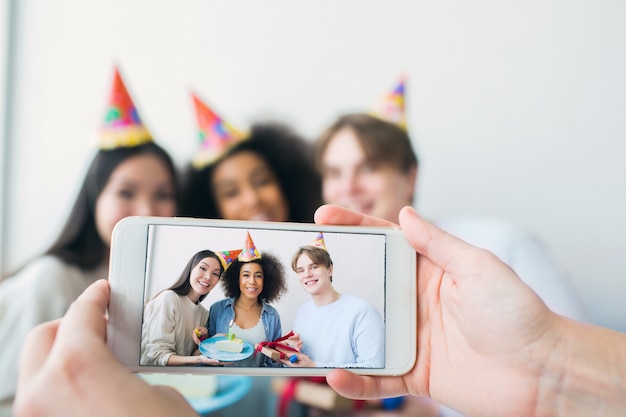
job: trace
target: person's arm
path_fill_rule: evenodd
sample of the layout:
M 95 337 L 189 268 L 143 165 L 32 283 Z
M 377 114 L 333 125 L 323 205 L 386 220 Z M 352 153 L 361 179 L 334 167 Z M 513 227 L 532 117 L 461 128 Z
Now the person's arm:
M 551 404 L 556 398 L 555 416 L 618 416 L 626 415 L 626 334 L 560 317 L 558 323 L 560 342 L 547 359 L 542 380 L 545 389 L 541 390 L 543 403 Z
M 359 299 L 345 295 L 344 316 L 335 318 L 333 329 L 329 329 L 329 333 L 325 335 L 325 339 L 334 341 L 332 346 L 327 346 L 327 358 L 337 358 L 337 361 L 321 361 L 317 358 L 312 358 L 304 353 L 298 352 L 294 353 L 298 359 L 294 362 L 284 359 L 280 362 L 289 367 L 314 367 L 337 368 L 375 368 L 384 366 L 384 329 L 382 319 L 376 308 Z M 306 320 L 316 321 L 320 319 L 317 315 L 305 318 L 299 315 L 299 326 L 306 326 Z M 316 343 L 326 343 L 320 339 Z
M 144 345 L 146 346 L 146 357 L 153 358 L 157 365 L 179 366 L 188 365 L 218 365 L 220 361 L 201 355 L 197 349 L 197 354 L 185 355 L 177 354 L 185 344 L 187 338 L 192 339 L 194 337 L 183 330 L 187 328 L 184 321 L 190 317 L 185 315 L 183 310 L 185 307 L 180 303 L 181 297 L 168 290 L 152 301 L 151 314 L 147 319 Z
M 67 264 L 55 256 L 42 256 L 30 262 L 14 276 L 2 281 L 0 288 L 0 373 L 0 416 L 10 414 L 17 384 L 20 352 L 28 334 L 33 328 L 42 323 L 63 317 L 70 305 L 84 290 L 88 284 L 87 278 L 79 268 Z
M 167 365 L 170 366 L 197 365 L 197 364 L 210 365 L 218 365 L 221 363 L 218 360 L 209 358 L 201 354 L 197 351 L 198 354 L 187 356 L 182 356 L 175 354 L 170 355 L 168 358 Z
M 282 325 L 279 313 L 274 307 L 267 305 L 266 307 L 272 314 L 268 314 L 272 324 L 271 323 L 270 329 L 273 329 L 273 334 L 268 335 L 268 341 L 276 340 L 283 336 L 282 331 Z
M 311 363 L 307 363 L 306 358 L 302 358 L 302 366 L 310 366 L 340 368 L 369 368 L 384 367 L 384 352 L 385 334 L 382 319 L 376 309 L 372 305 L 364 304 L 361 299 L 351 306 L 359 309 L 351 319 L 350 326 L 352 333 L 349 338 L 344 340 L 345 345 L 337 344 L 333 347 L 339 351 L 336 355 L 330 355 L 330 357 L 346 357 L 339 352 L 344 351 L 350 352 L 354 355 L 352 361 L 334 362 L 321 362 L 317 360 Z
M 408 394 L 428 396 L 469 416 L 551 416 L 626 415 L 626 335 L 609 330 L 572 321 L 550 311 L 536 294 L 521 281 L 512 270 L 489 252 L 473 247 L 426 222 L 410 207 L 400 212 L 400 225 L 418 254 L 418 357 L 414 369 L 402 377 L 377 377 L 356 375 L 344 370 L 333 370 L 327 377 L 328 382 L 338 393 L 351 398 L 379 398 Z M 393 224 L 334 206 L 324 206 L 316 212 L 316 223 L 328 224 L 393 226 Z
M 385 353 L 385 333 L 382 319 L 376 308 L 371 305 L 366 305 L 357 319 L 354 331 L 354 337 L 356 349 L 356 367 L 383 367 L 385 362 L 384 351 Z
M 264 303 L 264 310 L 268 310 L 265 312 L 262 311 L 262 315 L 265 315 L 269 321 L 269 334 L 266 333 L 266 341 L 275 341 L 283 336 L 282 331 L 282 325 L 279 313 L 275 308 L 269 305 Z M 263 356 L 263 366 L 268 367 L 279 367 L 284 365 L 280 361 L 276 361 L 269 358 L 270 357 Z
M 221 307 L 222 302 L 217 302 L 212 304 L 209 310 L 209 318 L 207 324 L 208 332 L 207 336 L 212 337 L 217 334 L 218 317 L 219 319 L 223 313 L 223 309 Z
M 195 344 L 198 345 L 204 340 L 209 337 L 209 332 L 207 328 L 205 327 L 196 327 L 192 332 L 191 336 Z
M 171 291 L 164 291 L 147 304 L 144 315 L 145 319 L 142 330 L 142 364 L 164 366 L 169 364 L 170 357 L 175 355 L 176 347 L 175 333 L 176 321 L 175 309 L 179 309 L 179 296 L 175 293 Z
M 89 287 L 72 305 L 63 319 L 42 324 L 30 332 L 23 349 L 20 364 L 20 373 L 14 409 L 15 417 L 41 415 L 82 416 L 98 417 L 103 416 L 133 416 L 161 417 L 181 416 L 198 417 L 196 413 L 178 392 L 169 387 L 151 386 L 125 369 L 113 355 L 105 343 L 106 331 L 106 320 L 104 315 L 109 298 L 109 288 L 106 280 L 100 280 Z

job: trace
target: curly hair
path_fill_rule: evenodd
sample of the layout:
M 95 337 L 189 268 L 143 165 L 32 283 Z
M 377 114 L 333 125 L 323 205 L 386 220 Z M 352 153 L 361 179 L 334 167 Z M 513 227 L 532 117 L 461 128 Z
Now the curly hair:
M 255 263 L 260 264 L 264 274 L 263 285 L 263 290 L 258 297 L 267 303 L 277 301 L 287 291 L 285 272 L 282 263 L 274 256 L 267 253 L 263 253 L 261 259 L 254 260 L 249 262 L 244 262 L 237 259 L 232 263 L 222 276 L 222 285 L 226 297 L 239 297 L 241 293 L 239 282 L 240 272 L 243 264 L 248 263 Z
M 255 153 L 265 160 L 275 173 L 288 205 L 289 216 L 288 221 L 301 222 L 313 222 L 314 211 L 322 204 L 321 189 L 321 177 L 314 164 L 313 146 L 285 125 L 271 122 L 254 124 L 247 139 L 240 142 L 230 149 L 218 161 L 199 170 L 189 165 L 183 174 L 182 189 L 182 199 L 180 209 L 180 216 L 203 218 L 223 218 L 217 207 L 214 193 L 211 185 L 213 172 L 220 162 L 243 151 Z

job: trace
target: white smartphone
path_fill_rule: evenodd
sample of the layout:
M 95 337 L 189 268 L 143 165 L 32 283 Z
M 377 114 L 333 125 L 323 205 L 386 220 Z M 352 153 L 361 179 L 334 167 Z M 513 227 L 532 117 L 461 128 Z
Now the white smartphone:
M 400 229 L 379 227 L 333 226 L 307 224 L 148 217 L 127 217 L 116 225 L 112 238 L 109 279 L 111 290 L 108 317 L 107 343 L 117 358 L 131 371 L 146 373 L 209 373 L 294 376 L 323 375 L 333 368 L 347 368 L 356 373 L 375 375 L 401 375 L 413 368 L 416 358 L 417 299 L 416 294 L 416 255 Z M 181 356 L 192 356 L 193 363 L 171 366 Z M 216 271 L 212 282 L 208 275 L 202 278 L 198 270 Z M 210 253 L 217 254 L 220 262 L 211 261 Z

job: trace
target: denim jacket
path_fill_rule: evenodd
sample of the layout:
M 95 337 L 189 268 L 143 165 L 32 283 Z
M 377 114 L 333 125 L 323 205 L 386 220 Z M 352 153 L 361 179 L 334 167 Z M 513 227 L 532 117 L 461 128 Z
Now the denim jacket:
M 228 333 L 230 323 L 234 318 L 235 314 L 234 310 L 234 306 L 236 298 L 226 298 L 212 304 L 209 311 L 209 317 L 207 326 L 210 337 L 218 333 Z M 280 317 L 276 309 L 262 300 L 262 309 L 261 316 L 262 322 L 265 332 L 265 341 L 272 341 L 282 336 L 282 331 Z M 267 366 L 274 367 L 278 365 L 270 359 L 266 357 L 262 366 Z

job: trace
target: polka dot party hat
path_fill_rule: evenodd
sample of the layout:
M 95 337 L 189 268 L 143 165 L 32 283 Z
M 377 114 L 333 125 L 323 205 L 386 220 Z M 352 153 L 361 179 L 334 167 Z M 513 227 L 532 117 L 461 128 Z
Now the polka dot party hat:
M 242 251 L 243 250 L 237 249 L 236 250 L 232 250 L 222 251 L 216 252 L 219 258 L 223 268 L 225 272 L 232 263 L 238 256 Z
M 246 240 L 243 248 L 241 252 L 238 256 L 238 260 L 244 262 L 249 262 L 257 259 L 261 259 L 261 255 L 257 249 L 248 230 L 246 237 Z

